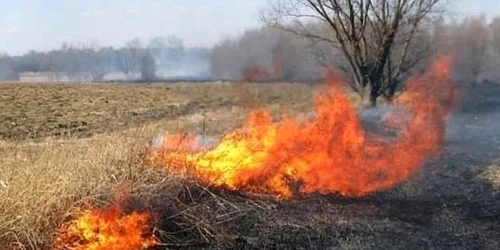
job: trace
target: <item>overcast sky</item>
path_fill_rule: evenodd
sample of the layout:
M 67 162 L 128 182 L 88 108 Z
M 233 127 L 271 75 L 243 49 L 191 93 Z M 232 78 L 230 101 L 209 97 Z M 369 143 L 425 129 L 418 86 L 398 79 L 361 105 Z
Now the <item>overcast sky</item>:
M 65 0 L 0 0 L 0 51 L 15 54 L 24 53 L 31 49 L 40 50 L 46 50 L 58 47 L 64 42 L 79 43 L 95 42 L 101 45 L 120 45 L 135 37 L 147 39 L 154 36 L 174 35 L 184 40 L 186 46 L 210 46 L 224 38 L 240 34 L 246 29 L 260 26 L 258 11 L 268 0 L 85 0 L 81 1 Z M 456 6 L 455 15 L 460 16 L 469 14 L 486 13 L 491 16 L 500 13 L 500 0 L 449 0 Z

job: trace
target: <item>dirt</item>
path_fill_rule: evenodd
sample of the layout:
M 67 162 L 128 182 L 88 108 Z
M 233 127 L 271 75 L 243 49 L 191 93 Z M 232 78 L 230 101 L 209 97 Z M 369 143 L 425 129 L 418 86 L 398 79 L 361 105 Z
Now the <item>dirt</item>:
M 14 83 L 16 84 L 0 84 L 0 140 L 15 141 L 21 141 L 29 139 L 58 138 L 90 137 L 94 135 L 133 128 L 156 121 L 168 121 L 195 114 L 217 110 L 222 108 L 247 105 L 242 102 L 250 100 L 263 106 L 287 104 L 291 107 L 299 107 L 310 101 L 311 92 L 317 87 L 301 84 L 292 84 L 282 83 L 258 85 L 254 85 L 244 88 L 237 84 L 211 83 L 197 84 L 193 83 L 161 84 L 34 84 Z

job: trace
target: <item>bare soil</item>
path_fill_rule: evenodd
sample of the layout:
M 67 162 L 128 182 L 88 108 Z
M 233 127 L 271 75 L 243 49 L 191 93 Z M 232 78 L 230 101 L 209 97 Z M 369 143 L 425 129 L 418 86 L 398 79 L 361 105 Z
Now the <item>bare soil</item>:
M 222 83 L 134 84 L 34 84 L 14 83 L 12 84 L 0 84 L 0 139 L 9 141 L 46 138 L 47 137 L 64 138 L 85 137 L 132 128 L 157 121 L 175 120 L 189 115 L 218 110 L 229 107 L 251 105 L 278 105 L 287 106 L 292 109 L 299 109 L 310 101 L 311 92 L 317 87 L 310 85 L 281 83 L 269 84 L 263 84 L 247 87 L 240 84 Z

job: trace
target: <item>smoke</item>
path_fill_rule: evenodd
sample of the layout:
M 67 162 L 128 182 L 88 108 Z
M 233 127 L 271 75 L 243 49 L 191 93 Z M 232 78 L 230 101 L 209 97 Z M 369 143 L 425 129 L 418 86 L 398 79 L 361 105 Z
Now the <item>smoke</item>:
M 182 58 L 180 62 L 175 65 L 175 67 L 165 67 L 157 69 L 157 73 L 156 74 L 158 78 L 167 79 L 187 78 L 202 79 L 207 79 L 211 77 L 211 63 L 205 56 L 191 55 Z
M 319 95 L 316 100 L 316 117 L 303 125 L 287 117 L 274 124 L 267 110 L 254 110 L 242 128 L 228 133 L 213 147 L 207 148 L 200 145 L 195 136 L 188 134 L 169 135 L 165 144 L 151 153 L 149 159 L 152 163 L 184 176 L 191 176 L 200 181 L 216 186 L 258 194 L 271 194 L 281 197 L 289 198 L 295 195 L 295 186 L 299 186 L 299 192 L 303 194 L 320 193 L 326 194 L 333 193 L 354 197 L 364 196 L 374 192 L 388 189 L 410 179 L 420 168 L 425 161 L 437 155 L 443 147 L 447 118 L 457 100 L 457 91 L 454 84 L 449 79 L 450 58 L 439 58 L 424 74 L 415 76 L 408 81 L 406 92 L 396 100 L 403 109 L 395 111 L 394 118 L 403 117 L 402 120 L 395 119 L 393 124 L 401 130 L 396 138 L 391 138 L 365 130 L 355 109 L 341 89 L 346 86 L 345 81 L 331 74 L 326 78 L 331 90 Z M 403 112 L 410 115 L 396 115 Z

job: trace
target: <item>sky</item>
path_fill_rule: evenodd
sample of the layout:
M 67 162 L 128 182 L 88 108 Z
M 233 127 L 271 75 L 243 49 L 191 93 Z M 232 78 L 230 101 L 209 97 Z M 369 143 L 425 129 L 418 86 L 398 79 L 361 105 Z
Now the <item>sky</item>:
M 62 43 L 66 42 L 78 44 L 85 43 L 91 43 L 103 46 L 119 46 L 136 37 L 146 40 L 152 37 L 173 35 L 181 38 L 186 46 L 212 46 L 224 38 L 233 37 L 243 33 L 245 29 L 253 28 L 261 26 L 258 16 L 259 9 L 265 5 L 268 0 L 85 0 L 81 1 L 73 0 L 0 0 L 0 52 L 5 52 L 12 55 L 18 55 L 31 50 L 48 50 L 60 47 Z M 466 15 L 484 13 L 490 16 L 500 14 L 500 0 L 449 0 L 454 7 L 454 15 L 460 17 Z

